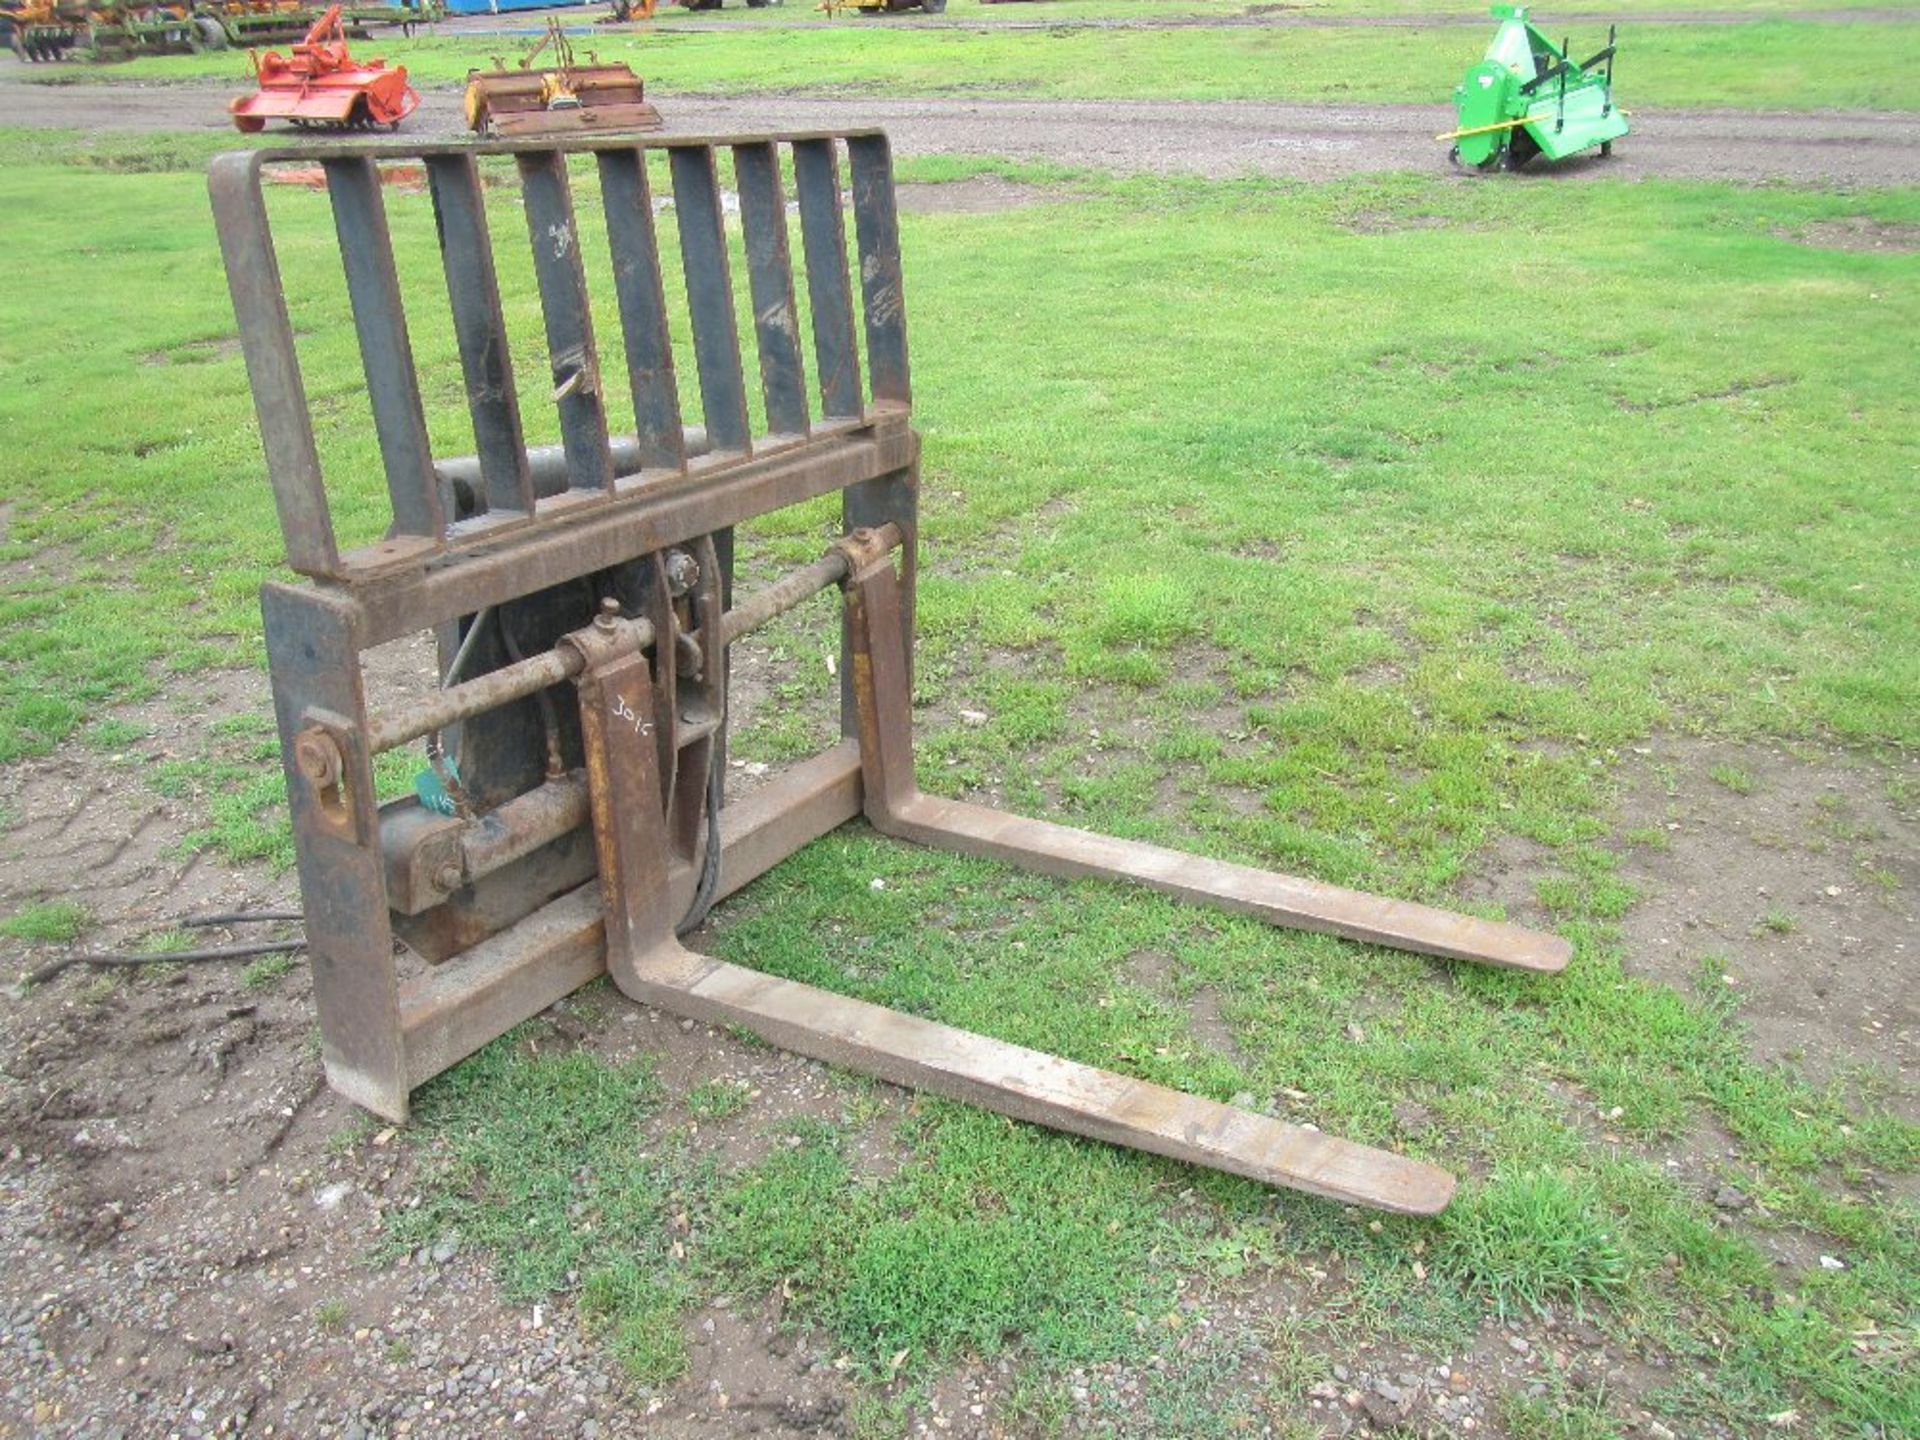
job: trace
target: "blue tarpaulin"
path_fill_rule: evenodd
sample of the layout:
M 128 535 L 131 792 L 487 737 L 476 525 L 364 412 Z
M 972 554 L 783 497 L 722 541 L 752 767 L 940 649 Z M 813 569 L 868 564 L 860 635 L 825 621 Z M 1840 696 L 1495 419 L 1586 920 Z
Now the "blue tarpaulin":
M 453 14 L 498 14 L 556 8 L 562 8 L 569 0 L 448 0 L 447 9 Z M 574 6 L 583 5 L 587 0 L 570 0 Z

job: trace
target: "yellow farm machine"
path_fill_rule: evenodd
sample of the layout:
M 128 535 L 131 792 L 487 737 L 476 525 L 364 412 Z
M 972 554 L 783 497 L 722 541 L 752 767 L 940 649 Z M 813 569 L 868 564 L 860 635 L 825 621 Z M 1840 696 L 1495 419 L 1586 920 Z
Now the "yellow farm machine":
M 823 0 L 817 8 L 830 16 L 845 11 L 851 11 L 868 18 L 915 10 L 932 16 L 945 12 L 947 0 Z
M 643 82 L 626 62 L 602 63 L 589 51 L 585 65 L 577 62 L 568 37 L 558 19 L 550 19 L 545 34 L 513 67 L 496 55 L 492 72 L 470 71 L 464 109 L 470 128 L 480 135 L 523 136 L 568 133 L 605 133 L 659 129 L 663 123 L 655 107 L 645 100 Z M 543 55 L 550 55 L 551 64 L 536 66 Z

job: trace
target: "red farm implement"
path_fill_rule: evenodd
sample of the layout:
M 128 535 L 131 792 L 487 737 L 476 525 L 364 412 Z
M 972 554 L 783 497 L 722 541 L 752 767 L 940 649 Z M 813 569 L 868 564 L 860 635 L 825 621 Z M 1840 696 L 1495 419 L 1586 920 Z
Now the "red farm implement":
M 260 132 L 270 119 L 284 119 L 301 128 L 346 129 L 395 128 L 420 105 L 420 95 L 408 85 L 405 67 L 387 67 L 383 60 L 355 61 L 349 50 L 338 4 L 325 11 L 287 57 L 274 50 L 253 58 L 260 87 L 254 94 L 233 100 L 229 107 L 235 126 L 243 132 Z

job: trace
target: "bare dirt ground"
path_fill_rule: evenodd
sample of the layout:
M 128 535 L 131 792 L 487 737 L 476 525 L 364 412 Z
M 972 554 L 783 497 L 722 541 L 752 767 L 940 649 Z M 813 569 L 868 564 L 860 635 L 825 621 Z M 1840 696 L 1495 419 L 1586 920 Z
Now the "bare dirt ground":
M 1626 922 L 1634 973 L 1686 989 L 1709 963 L 1719 982 L 1737 993 L 1757 1058 L 1792 1062 L 1817 1083 L 1857 1079 L 1911 1119 L 1920 1121 L 1920 822 L 1912 774 L 1901 788 L 1884 772 L 1841 753 L 1753 746 L 1681 745 L 1669 742 L 1649 746 L 1620 822 L 1632 851 L 1624 873 L 1643 896 Z
M 1448 107 L 1419 105 L 1326 105 L 1183 101 L 1065 101 L 957 98 L 865 98 L 768 95 L 732 98 L 669 96 L 660 101 L 668 133 L 699 134 L 885 125 L 900 155 L 985 155 L 1124 173 L 1182 174 L 1216 178 L 1250 175 L 1319 180 L 1366 172 L 1445 170 L 1444 148 L 1432 139 L 1452 124 Z M 1576 157 L 1554 173 L 1582 177 L 1705 179 L 1860 186 L 1920 183 L 1920 115 L 1906 113 L 1687 111 L 1641 110 L 1634 111 L 1635 131 L 1610 158 Z M 0 61 L 0 126 L 57 127 L 89 131 L 224 130 L 233 86 L 46 84 L 19 63 Z M 418 140 L 465 136 L 457 92 L 431 91 L 406 132 Z M 1545 177 L 1545 167 L 1524 174 Z

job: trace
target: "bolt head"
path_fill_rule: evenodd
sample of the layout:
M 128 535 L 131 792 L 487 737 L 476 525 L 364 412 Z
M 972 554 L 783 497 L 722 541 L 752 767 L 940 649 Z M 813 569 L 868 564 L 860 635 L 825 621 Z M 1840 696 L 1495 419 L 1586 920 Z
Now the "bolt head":
M 310 731 L 297 737 L 294 744 L 294 756 L 296 768 L 315 785 L 323 787 L 337 783 L 343 769 L 343 761 L 337 746 L 330 736 Z
M 700 577 L 700 566 L 691 554 L 683 550 L 673 550 L 666 555 L 664 564 L 665 574 L 670 593 L 676 597 L 686 594 L 698 584 Z

